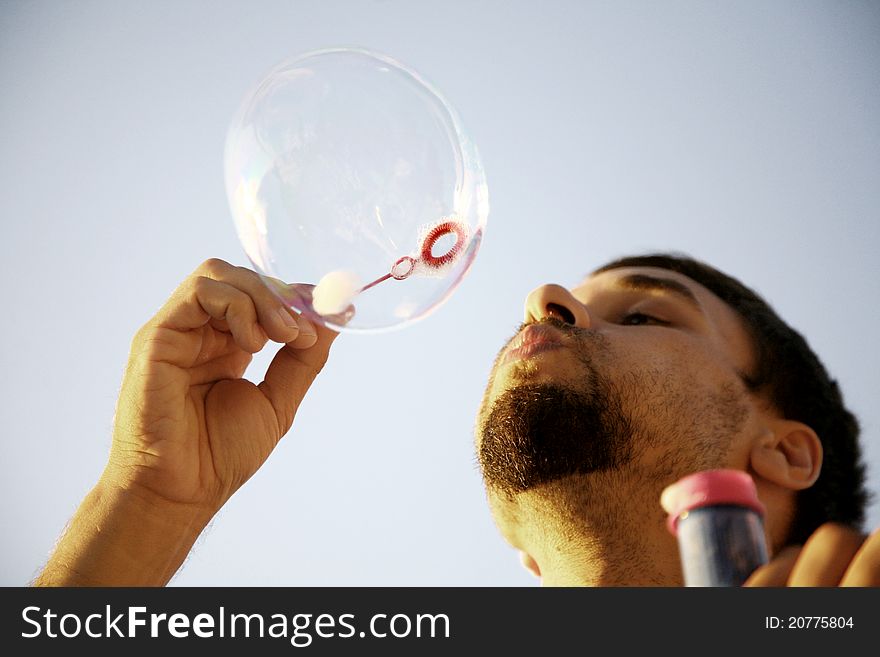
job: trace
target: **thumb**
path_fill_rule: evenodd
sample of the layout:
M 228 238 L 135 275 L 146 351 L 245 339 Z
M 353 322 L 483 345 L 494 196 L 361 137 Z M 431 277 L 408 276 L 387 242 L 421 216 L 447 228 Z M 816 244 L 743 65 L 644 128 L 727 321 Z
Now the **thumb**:
M 323 326 L 316 325 L 317 341 L 308 348 L 295 348 L 290 343 L 281 348 L 273 359 L 267 370 L 264 380 L 258 387 L 274 408 L 280 431 L 279 438 L 289 430 L 299 405 L 315 378 L 324 366 L 329 356 L 330 347 L 339 334 Z

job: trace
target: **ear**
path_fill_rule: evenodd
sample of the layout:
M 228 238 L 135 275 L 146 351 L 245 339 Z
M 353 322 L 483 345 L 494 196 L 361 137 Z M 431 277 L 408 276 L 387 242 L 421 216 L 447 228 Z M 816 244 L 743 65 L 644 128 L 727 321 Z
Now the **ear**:
M 520 559 L 523 566 L 532 573 L 535 577 L 540 578 L 541 574 L 540 569 L 537 563 L 533 557 L 524 551 L 520 551 Z
M 822 445 L 816 433 L 807 425 L 798 421 L 783 419 L 775 419 L 765 435 L 755 441 L 750 452 L 750 465 L 760 476 L 778 485 L 791 490 L 803 490 L 813 485 L 820 474 L 823 455 Z

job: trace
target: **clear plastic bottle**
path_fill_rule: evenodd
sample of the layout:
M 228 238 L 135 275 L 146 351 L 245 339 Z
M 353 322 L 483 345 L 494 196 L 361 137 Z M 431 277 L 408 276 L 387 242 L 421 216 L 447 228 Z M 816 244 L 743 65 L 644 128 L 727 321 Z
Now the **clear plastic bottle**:
M 711 586 L 741 586 L 753 571 L 768 560 L 763 521 L 765 510 L 758 498 L 754 483 L 747 473 L 736 470 L 708 470 L 684 477 L 664 490 L 660 501 L 668 515 L 668 529 L 677 537 L 682 563 L 685 585 L 690 587 Z

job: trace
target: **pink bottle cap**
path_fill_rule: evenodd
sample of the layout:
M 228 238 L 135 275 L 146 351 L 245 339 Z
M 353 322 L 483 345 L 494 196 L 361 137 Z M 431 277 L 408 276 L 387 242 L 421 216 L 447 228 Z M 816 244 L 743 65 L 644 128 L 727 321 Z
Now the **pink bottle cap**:
M 699 472 L 686 476 L 664 489 L 661 495 L 660 503 L 668 514 L 667 523 L 668 529 L 673 535 L 677 535 L 677 523 L 681 516 L 691 510 L 702 507 L 718 505 L 738 505 L 752 509 L 763 517 L 766 511 L 764 506 L 758 499 L 755 485 L 751 477 L 743 471 L 728 469 L 718 469 Z

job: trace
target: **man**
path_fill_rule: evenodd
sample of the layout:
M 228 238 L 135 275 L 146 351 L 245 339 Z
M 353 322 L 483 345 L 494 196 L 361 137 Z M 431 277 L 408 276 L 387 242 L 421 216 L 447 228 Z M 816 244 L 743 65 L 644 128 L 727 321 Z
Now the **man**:
M 533 291 L 526 301 L 526 324 L 498 355 L 480 411 L 477 446 L 492 512 L 505 538 L 521 551 L 523 564 L 549 585 L 681 585 L 681 572 L 674 539 L 666 532 L 659 496 L 663 487 L 694 471 L 725 466 L 750 472 L 768 512 L 766 528 L 774 559 L 753 574 L 750 585 L 880 585 L 880 534 L 865 540 L 858 531 L 866 497 L 854 419 L 843 406 L 837 388 L 799 335 L 786 326 L 759 298 L 734 280 L 690 259 L 648 256 L 611 262 L 571 291 L 551 284 Z M 214 259 L 200 266 L 135 337 L 118 404 L 110 458 L 100 481 L 84 500 L 36 585 L 162 585 L 177 571 L 201 531 L 225 502 L 262 464 L 291 425 L 300 402 L 328 357 L 335 333 L 287 310 L 253 272 Z M 270 340 L 283 344 L 258 386 L 241 378 L 252 356 Z

